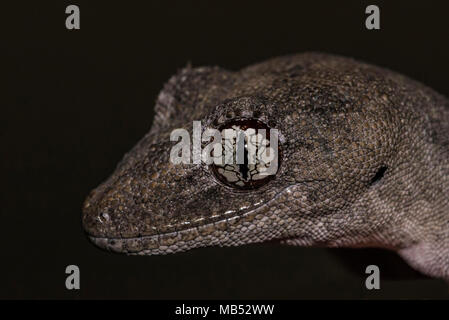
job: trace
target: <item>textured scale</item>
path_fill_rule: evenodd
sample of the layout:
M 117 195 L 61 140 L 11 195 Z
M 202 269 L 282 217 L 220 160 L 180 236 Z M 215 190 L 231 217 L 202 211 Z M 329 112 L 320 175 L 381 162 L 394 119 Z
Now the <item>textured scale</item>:
M 286 244 L 306 246 L 353 247 L 379 247 L 397 251 L 411 266 L 430 276 L 449 279 L 449 101 L 426 86 L 391 71 L 345 58 L 325 54 L 307 53 L 276 58 L 233 72 L 216 67 L 184 68 L 171 78 L 160 93 L 155 106 L 156 116 L 151 130 L 122 160 L 113 174 L 90 194 L 84 205 L 82 219 L 84 228 L 96 245 L 117 252 L 148 255 L 173 253 L 206 246 L 231 246 L 277 239 Z M 218 181 L 206 164 L 173 165 L 169 160 L 170 149 L 175 143 L 170 141 L 170 132 L 178 127 L 192 130 L 192 121 L 201 120 L 203 127 L 219 128 L 229 120 L 255 119 L 280 131 L 281 164 L 275 177 L 259 188 L 242 193 Z

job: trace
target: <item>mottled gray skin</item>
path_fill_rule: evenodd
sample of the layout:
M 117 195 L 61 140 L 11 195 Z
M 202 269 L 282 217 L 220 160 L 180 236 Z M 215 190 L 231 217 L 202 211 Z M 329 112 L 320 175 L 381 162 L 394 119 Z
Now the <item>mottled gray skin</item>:
M 93 191 L 85 202 L 82 219 L 85 230 L 96 245 L 117 252 L 146 255 L 166 254 L 207 246 L 232 246 L 277 239 L 283 243 L 306 246 L 351 247 L 381 247 L 397 251 L 411 266 L 430 276 L 449 279 L 449 102 L 442 96 L 423 85 L 391 71 L 341 57 L 324 54 L 307 53 L 273 59 L 233 72 L 216 67 L 184 68 L 169 80 L 157 99 L 155 120 L 149 133 L 126 155 L 110 178 Z M 282 153 L 281 165 L 275 179 L 255 191 L 239 192 L 220 183 L 206 165 L 173 165 L 169 160 L 169 151 L 176 142 L 170 142 L 169 135 L 174 128 L 192 129 L 192 120 L 201 120 L 204 127 L 218 128 L 228 120 L 237 118 L 256 118 L 279 130 L 281 137 L 280 146 Z M 381 179 L 373 182 L 377 172 L 384 167 L 388 168 Z

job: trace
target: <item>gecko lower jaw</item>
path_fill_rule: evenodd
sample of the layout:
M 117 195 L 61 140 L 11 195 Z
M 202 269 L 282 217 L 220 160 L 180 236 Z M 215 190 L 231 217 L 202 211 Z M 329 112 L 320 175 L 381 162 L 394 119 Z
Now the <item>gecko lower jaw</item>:
M 243 244 L 235 242 L 235 239 L 231 239 L 231 233 L 224 229 L 217 229 L 218 224 L 227 221 L 223 221 L 213 222 L 202 226 L 194 227 L 174 232 L 146 236 L 142 236 L 131 238 L 115 238 L 99 237 L 88 235 L 89 239 L 97 246 L 103 249 L 117 253 L 123 253 L 131 255 L 163 255 L 173 253 L 181 252 L 196 248 L 216 245 L 220 246 L 227 245 L 236 245 Z M 232 219 L 236 222 L 243 217 L 236 216 Z M 254 242 L 260 242 L 265 239 L 261 239 L 261 241 L 251 241 Z
M 226 231 L 214 229 L 216 222 L 197 227 L 194 227 L 175 232 L 129 238 L 119 238 L 97 237 L 88 234 L 89 239 L 97 246 L 106 250 L 118 253 L 125 253 L 131 255 L 161 255 L 185 251 L 195 248 L 216 245 L 220 245 L 220 240 L 226 240 Z M 220 239 L 218 233 L 222 235 Z
M 90 240 L 97 246 L 108 251 L 131 255 L 162 255 L 186 251 L 194 248 L 214 245 L 221 245 L 217 240 L 216 243 L 207 243 L 209 237 L 202 241 L 198 239 L 198 237 L 193 238 L 189 241 L 176 241 L 175 238 L 178 238 L 178 233 L 174 232 L 160 235 L 145 236 L 134 238 L 109 238 L 88 236 Z M 184 233 L 186 233 L 190 230 L 185 230 Z M 194 232 L 193 228 L 191 231 Z
M 261 233 L 254 229 L 246 230 L 240 227 L 240 220 L 245 221 L 250 214 L 252 220 L 257 213 L 257 210 L 251 210 L 245 214 L 227 219 L 209 223 L 201 226 L 193 227 L 174 232 L 130 238 L 118 238 L 98 237 L 88 234 L 89 239 L 97 246 L 103 249 L 118 253 L 123 253 L 131 255 L 160 255 L 181 252 L 196 248 L 210 246 L 231 246 L 272 240 L 275 236 Z M 246 234 L 246 241 L 241 240 Z
M 105 250 L 117 253 L 122 253 L 137 254 L 143 250 L 139 250 L 139 243 L 147 237 L 150 242 L 154 237 L 157 242 L 158 236 L 151 236 L 135 238 L 113 238 L 97 237 L 88 235 L 88 237 L 92 243 L 93 243 L 98 247 Z
M 220 220 L 201 225 L 166 233 L 126 238 L 97 236 L 87 233 L 90 240 L 97 246 L 106 250 L 118 253 L 123 253 L 131 255 L 161 255 L 185 251 L 195 248 L 210 246 L 236 246 L 244 244 L 263 242 L 276 239 L 279 240 L 285 239 L 285 225 L 280 223 L 281 218 L 269 210 L 269 204 L 282 194 L 284 191 L 289 192 L 293 186 L 283 188 L 273 199 L 266 203 L 242 213 Z M 255 228 L 256 223 L 253 221 L 258 221 L 259 228 Z M 276 231 L 267 234 L 267 229 Z

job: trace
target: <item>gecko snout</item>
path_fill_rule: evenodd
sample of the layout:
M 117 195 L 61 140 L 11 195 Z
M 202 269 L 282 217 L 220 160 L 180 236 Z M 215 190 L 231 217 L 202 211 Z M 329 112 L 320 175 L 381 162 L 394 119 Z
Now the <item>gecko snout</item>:
M 115 175 L 109 179 L 104 183 L 92 191 L 84 202 L 82 220 L 84 229 L 90 236 L 110 238 L 133 237 L 137 235 L 139 231 L 137 219 L 132 213 L 135 212 L 139 205 L 138 199 L 132 195 L 133 189 L 132 183 L 133 178 L 125 173 L 119 175 Z
M 110 212 L 110 203 L 104 198 L 108 195 L 106 192 L 101 186 L 91 192 L 85 201 L 83 206 L 82 219 L 83 227 L 86 232 L 89 236 L 100 237 L 112 236 L 116 232 L 114 224 L 112 222 Z

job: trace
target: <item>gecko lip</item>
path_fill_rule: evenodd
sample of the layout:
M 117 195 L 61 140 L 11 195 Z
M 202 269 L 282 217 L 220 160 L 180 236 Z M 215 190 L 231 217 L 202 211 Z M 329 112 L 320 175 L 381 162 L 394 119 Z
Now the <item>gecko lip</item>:
M 180 229 L 176 231 L 157 234 L 133 237 L 117 237 L 97 236 L 87 233 L 90 240 L 97 246 L 106 250 L 118 253 L 124 253 L 132 255 L 162 255 L 172 253 L 186 251 L 195 248 L 215 245 L 222 246 L 227 246 L 228 240 L 239 232 L 246 232 L 241 230 L 230 230 L 239 224 L 240 220 L 244 221 L 248 218 L 254 219 L 254 216 L 258 214 L 263 207 L 268 207 L 271 202 L 275 201 L 284 191 L 288 191 L 293 185 L 284 188 L 272 199 L 267 202 L 260 205 L 234 214 L 216 221 L 212 221 L 206 224 Z M 251 242 L 260 242 L 270 240 L 282 240 L 266 235 L 260 235 L 257 239 Z M 217 225 L 224 222 L 227 223 L 227 228 L 220 229 Z
M 204 242 L 198 240 L 203 237 L 196 227 L 176 232 L 166 233 L 157 235 L 143 236 L 132 238 L 115 238 L 97 237 L 88 235 L 88 237 L 97 247 L 116 253 L 125 253 L 129 255 L 163 255 L 171 253 L 186 251 L 195 248 L 213 245 L 221 245 L 218 241 L 212 244 L 207 244 Z M 202 229 L 208 228 L 214 224 L 212 223 L 202 226 Z M 185 241 L 182 240 L 183 236 L 187 236 L 189 239 Z M 189 232 L 197 235 L 193 237 L 189 236 Z
M 159 255 L 177 252 L 185 251 L 192 248 L 206 246 L 197 241 L 203 237 L 207 237 L 206 233 L 212 230 L 221 233 L 226 233 L 226 230 L 218 230 L 214 229 L 216 224 L 230 220 L 238 221 L 251 213 L 257 212 L 265 204 L 260 204 L 259 206 L 244 210 L 245 211 L 235 212 L 231 215 L 223 217 L 220 220 L 212 221 L 206 224 L 179 229 L 175 231 L 149 235 L 144 235 L 133 237 L 120 237 L 98 236 L 86 231 L 88 238 L 97 246 L 103 249 L 117 253 L 138 254 L 146 254 Z
M 257 212 L 259 208 L 263 206 L 263 203 L 258 206 L 238 212 L 235 212 L 231 215 L 223 217 L 219 220 L 209 222 L 203 225 L 199 225 L 182 228 L 176 230 L 158 234 L 146 235 L 140 235 L 135 237 L 97 236 L 86 231 L 87 238 L 97 246 L 103 249 L 117 253 L 138 254 L 143 251 L 146 254 L 164 254 L 181 251 L 184 251 L 197 246 L 202 246 L 195 243 L 198 239 L 206 235 L 207 231 L 211 231 L 217 223 L 233 220 L 237 221 L 242 218 L 251 213 Z M 181 242 L 190 243 L 188 248 L 176 248 L 176 242 Z M 218 232 L 226 232 L 226 230 L 222 230 Z

